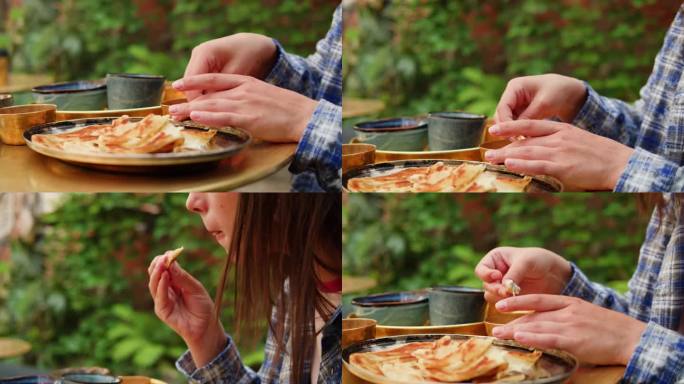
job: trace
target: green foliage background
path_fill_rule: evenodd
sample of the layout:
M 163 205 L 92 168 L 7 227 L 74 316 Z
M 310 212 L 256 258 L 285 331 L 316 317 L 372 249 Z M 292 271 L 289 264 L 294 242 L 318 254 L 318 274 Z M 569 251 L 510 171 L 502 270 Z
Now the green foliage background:
M 316 41 L 322 38 L 329 28 L 334 8 L 339 4 L 338 0 L 197 0 L 191 1 L 161 0 L 23 0 L 22 6 L 10 8 L 4 35 L 0 25 L 0 44 L 12 47 L 13 69 L 19 72 L 53 72 L 58 80 L 71 80 L 103 77 L 107 73 L 124 72 L 162 74 L 173 80 L 181 76 L 193 47 L 205 41 L 240 32 L 260 33 L 277 38 L 293 53 L 307 55 L 313 52 Z
M 440 110 L 464 110 L 491 115 L 508 80 L 520 76 L 555 72 L 586 80 L 602 94 L 630 101 L 637 99 L 639 89 L 646 81 L 666 31 L 682 1 L 674 0 L 557 1 L 553 0 L 463 0 L 459 1 L 413 0 L 392 1 L 360 0 L 345 20 L 344 67 L 344 95 L 384 100 L 388 106 L 383 115 L 411 115 Z
M 147 286 L 147 266 L 155 256 L 182 245 L 187 249 L 179 263 L 202 282 L 211 294 L 219 277 L 225 253 L 205 231 L 198 215 L 190 213 L 185 209 L 186 194 L 100 194 L 94 195 L 75 194 L 67 196 L 59 209 L 40 218 L 31 241 L 15 241 L 12 245 L 12 259 L 8 262 L 0 261 L 0 334 L 23 338 L 33 345 L 33 351 L 22 359 L 22 363 L 40 367 L 49 371 L 67 367 L 103 366 L 120 375 L 147 375 L 178 383 L 181 377 L 172 365 L 185 349 L 183 341 L 156 317 Z M 240 348 L 245 362 L 258 368 L 263 355 L 263 346 Z M 231 287 L 226 294 L 222 320 L 230 333 L 233 318 L 232 305 L 233 292 Z
M 378 283 L 375 292 L 416 289 L 442 284 L 481 287 L 481 282 L 474 273 L 475 266 L 488 251 L 498 246 L 541 247 L 551 250 L 574 262 L 593 280 L 624 291 L 628 280 L 636 266 L 649 215 L 637 213 L 636 196 L 625 194 L 606 194 L 567 193 L 556 196 L 508 194 L 349 194 L 343 209 L 343 267 L 346 275 L 367 276 L 375 278 Z

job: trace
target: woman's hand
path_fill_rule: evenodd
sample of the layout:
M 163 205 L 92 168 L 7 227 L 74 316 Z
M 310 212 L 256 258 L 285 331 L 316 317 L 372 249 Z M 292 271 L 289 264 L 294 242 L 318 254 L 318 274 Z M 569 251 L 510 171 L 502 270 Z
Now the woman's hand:
M 165 267 L 168 252 L 163 255 L 155 257 L 148 268 L 148 273 L 150 277 L 148 286 L 155 305 L 155 313 L 160 319 L 181 336 L 190 349 L 194 361 L 197 367 L 202 367 L 215 358 L 225 347 L 227 340 L 222 326 L 215 316 L 213 302 L 202 284 L 180 267 L 177 262 L 172 263 L 170 267 Z
M 261 79 L 268 75 L 274 65 L 277 51 L 276 46 L 272 39 L 266 36 L 249 33 L 240 33 L 205 42 L 195 47 L 192 52 L 190 60 L 186 67 L 184 78 L 202 74 L 213 73 L 236 74 L 256 77 Z M 190 90 L 184 93 L 189 100 L 193 100 L 202 94 L 200 90 Z
M 612 364 L 627 365 L 646 327 L 645 323 L 621 313 L 607 309 L 577 298 L 566 296 L 535 294 L 508 298 L 498 302 L 495 307 L 501 312 L 518 311 L 534 311 L 534 313 L 526 315 L 507 324 L 493 329 L 494 336 L 505 339 L 513 339 L 519 343 L 538 348 L 563 350 L 571 353 L 583 362 L 594 364 Z
M 586 87 L 582 81 L 572 78 L 554 74 L 534 76 L 514 78 L 509 82 L 502 95 L 496 110 L 495 120 L 497 123 L 521 119 L 545 119 L 557 117 L 566 122 L 572 122 L 586 100 L 587 94 Z
M 174 83 L 174 87 L 183 91 L 208 90 L 212 92 L 196 98 L 192 102 L 170 106 L 169 112 L 177 121 L 190 117 L 193 121 L 210 126 L 231 126 L 245 129 L 260 139 L 275 142 L 299 142 L 319 102 L 295 92 L 269 84 L 250 76 L 219 74 L 205 74 L 185 78 Z
M 489 131 L 494 135 L 508 137 L 523 136 L 527 138 L 512 143 L 501 149 L 486 151 L 485 160 L 494 163 L 504 163 L 509 170 L 532 175 L 547 175 L 555 177 L 563 183 L 567 190 L 613 190 L 626 166 L 630 157 L 634 150 L 618 142 L 586 131 L 569 124 L 543 120 L 519 120 L 495 124 Z
M 550 251 L 540 248 L 530 248 L 498 247 L 486 254 L 476 267 L 475 273 L 484 282 L 485 298 L 488 302 L 493 303 L 509 296 L 502 284 L 503 280 L 510 279 L 520 287 L 522 294 L 540 293 L 557 294 L 561 293 L 570 277 L 571 271 L 570 264 L 560 256 Z

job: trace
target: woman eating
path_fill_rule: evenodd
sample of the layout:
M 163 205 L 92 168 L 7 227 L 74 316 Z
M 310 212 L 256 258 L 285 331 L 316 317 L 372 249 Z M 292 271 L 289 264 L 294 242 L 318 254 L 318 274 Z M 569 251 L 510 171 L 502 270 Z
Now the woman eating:
M 477 266 L 475 272 L 484 283 L 485 299 L 501 312 L 520 311 L 535 311 L 505 325 L 493 328 L 494 336 L 539 348 L 561 349 L 573 353 L 581 362 L 605 365 L 626 365 L 624 383 L 684 383 L 684 195 L 663 195 L 656 195 L 656 206 L 649 223 L 636 270 L 629 283 L 629 290 L 625 295 L 591 281 L 572 263 L 552 252 L 541 248 L 500 247 L 488 252 Z M 521 296 L 510 297 L 503 283 L 510 280 L 520 287 Z M 640 197 L 647 200 L 648 194 Z
M 226 258 L 214 301 L 201 283 L 182 268 L 179 261 L 168 263 L 171 251 L 154 258 L 149 267 L 149 286 L 157 316 L 183 339 L 189 349 L 175 364 L 194 383 L 339 383 L 341 379 L 340 343 L 341 331 L 341 199 L 339 195 L 325 194 L 265 194 L 191 193 L 187 200 L 187 209 L 200 215 L 205 227 L 226 251 Z M 254 335 L 261 324 L 268 324 L 264 363 L 257 373 L 244 365 L 232 338 L 225 330 L 220 318 L 223 294 L 231 269 L 234 273 L 236 332 Z

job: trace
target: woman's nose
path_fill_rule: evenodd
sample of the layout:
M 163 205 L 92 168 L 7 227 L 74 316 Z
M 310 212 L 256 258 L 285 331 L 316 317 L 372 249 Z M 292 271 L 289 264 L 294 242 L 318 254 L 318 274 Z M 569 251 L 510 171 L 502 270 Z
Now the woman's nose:
M 207 209 L 206 196 L 204 193 L 190 193 L 186 201 L 186 207 L 189 211 L 194 212 L 200 214 L 205 213 Z

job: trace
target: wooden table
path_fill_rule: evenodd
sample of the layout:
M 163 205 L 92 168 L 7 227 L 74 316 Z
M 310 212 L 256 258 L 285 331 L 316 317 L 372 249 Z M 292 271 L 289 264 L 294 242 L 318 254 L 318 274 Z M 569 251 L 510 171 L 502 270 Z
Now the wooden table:
M 12 93 L 30 90 L 34 87 L 42 85 L 51 84 L 54 82 L 53 76 L 48 74 L 14 74 L 10 73 L 8 84 L 0 86 L 0 93 Z
M 617 384 L 624 374 L 626 367 L 622 366 L 599 366 L 597 367 L 580 367 L 570 379 L 567 383 L 572 384 L 582 384 L 586 383 L 607 384 Z
M 343 119 L 366 116 L 376 114 L 383 111 L 385 108 L 385 103 L 380 100 L 361 99 L 353 98 L 343 98 L 343 110 L 342 115 Z
M 25 341 L 19 339 L 11 338 L 0 338 L 0 359 L 18 357 L 23 355 L 27 353 L 31 350 L 31 344 Z
M 54 192 L 168 192 L 191 191 L 225 191 L 237 188 L 267 177 L 289 164 L 298 144 L 277 144 L 258 142 L 232 158 L 222 161 L 217 167 L 197 173 L 188 173 L 177 175 L 159 175 L 153 174 L 135 175 L 92 170 L 68 164 L 39 154 L 24 146 L 12 146 L 0 144 L 0 190 L 7 192 L 47 191 Z

